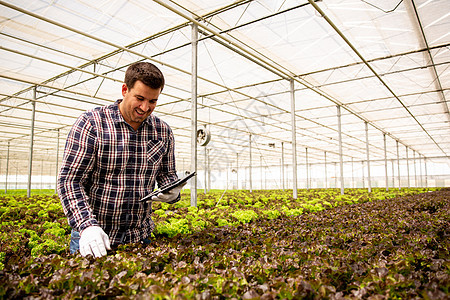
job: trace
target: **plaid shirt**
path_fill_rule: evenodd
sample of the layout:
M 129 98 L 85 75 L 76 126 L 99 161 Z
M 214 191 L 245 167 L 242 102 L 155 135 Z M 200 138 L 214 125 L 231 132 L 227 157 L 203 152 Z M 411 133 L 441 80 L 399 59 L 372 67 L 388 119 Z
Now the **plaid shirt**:
M 119 110 L 119 100 L 112 105 L 98 108 L 83 113 L 74 124 L 67 138 L 62 166 L 58 178 L 58 193 L 70 226 L 76 230 L 81 231 L 90 225 L 99 225 L 108 235 L 112 244 L 137 242 L 149 236 L 155 226 L 151 217 L 151 203 L 139 200 L 155 189 L 155 180 L 159 186 L 163 186 L 177 178 L 175 166 L 174 145 L 173 133 L 167 124 L 154 115 L 150 115 L 136 131 L 124 120 Z

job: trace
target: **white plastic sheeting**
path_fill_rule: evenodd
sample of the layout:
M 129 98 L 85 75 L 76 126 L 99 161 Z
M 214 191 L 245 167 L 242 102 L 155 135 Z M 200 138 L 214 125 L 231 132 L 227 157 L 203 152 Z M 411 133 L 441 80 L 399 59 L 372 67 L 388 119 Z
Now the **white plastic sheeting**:
M 33 173 L 55 174 L 58 130 L 60 138 L 59 160 L 66 135 L 77 116 L 85 110 L 110 103 L 119 98 L 124 72 L 128 65 L 139 60 L 152 61 L 162 69 L 167 83 L 155 112 L 172 126 L 175 134 L 179 170 L 190 170 L 191 132 L 191 25 L 194 21 L 199 27 L 198 64 L 198 125 L 207 125 L 212 135 L 210 150 L 211 168 L 218 170 L 249 166 L 249 138 L 251 134 L 254 167 L 280 166 L 282 141 L 286 164 L 291 163 L 292 139 L 290 93 L 290 79 L 294 79 L 295 91 L 296 136 L 298 164 L 305 164 L 305 154 L 308 147 L 308 164 L 323 165 L 325 151 L 331 171 L 333 163 L 339 163 L 339 151 L 337 105 L 341 106 L 343 160 L 345 164 L 346 177 L 350 177 L 350 161 L 361 163 L 367 159 L 365 122 L 368 122 L 369 158 L 375 162 L 371 166 L 384 165 L 384 133 L 386 137 L 387 161 L 397 160 L 397 143 L 402 164 L 414 157 L 424 173 L 424 158 L 448 163 L 450 148 L 449 88 L 450 84 L 450 0 L 341 0 L 307 1 L 298 0 L 184 1 L 158 0 L 154 1 L 124 0 L 92 1 L 83 0 L 33 1 L 0 1 L 0 138 L 1 174 L 5 174 L 9 142 L 9 174 L 26 173 L 31 131 L 32 101 L 36 103 L 33 157 L 34 161 L 49 163 L 44 171 L 33 167 Z M 397 170 L 389 165 L 389 174 L 395 177 Z M 202 160 L 204 149 L 199 146 L 199 164 Z M 305 178 L 305 169 L 297 171 Z M 33 87 L 38 95 L 33 99 Z M 235 165 L 237 152 L 240 161 Z

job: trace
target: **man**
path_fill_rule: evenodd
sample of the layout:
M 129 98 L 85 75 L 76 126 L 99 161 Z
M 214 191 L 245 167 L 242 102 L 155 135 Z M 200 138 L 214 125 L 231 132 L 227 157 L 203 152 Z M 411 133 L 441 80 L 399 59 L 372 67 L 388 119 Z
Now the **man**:
M 98 257 L 106 255 L 111 246 L 123 243 L 148 242 L 148 238 L 155 227 L 151 217 L 151 202 L 138 201 L 155 189 L 155 182 L 163 186 L 177 179 L 175 166 L 174 143 L 173 133 L 168 125 L 152 113 L 156 106 L 158 98 L 164 87 L 164 77 L 160 70 L 151 63 L 141 62 L 130 65 L 126 72 L 122 92 L 123 99 L 108 106 L 96 108 L 82 114 L 74 124 L 67 138 L 62 166 L 58 178 L 58 194 L 69 223 L 72 228 L 70 251 L 74 253 L 79 249 L 82 256 L 91 255 Z M 152 197 L 153 201 L 173 203 L 179 200 L 182 185 L 165 193 Z

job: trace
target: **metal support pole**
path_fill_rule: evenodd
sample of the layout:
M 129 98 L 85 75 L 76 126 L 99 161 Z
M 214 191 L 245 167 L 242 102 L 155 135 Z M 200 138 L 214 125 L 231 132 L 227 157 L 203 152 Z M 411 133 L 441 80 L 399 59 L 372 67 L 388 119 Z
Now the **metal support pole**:
M 10 145 L 10 141 L 8 141 L 7 152 L 7 158 L 6 167 L 5 184 L 5 194 L 7 193 L 8 189 L 8 184 L 9 162 L 9 155 Z
M 264 189 L 267 189 L 267 173 L 269 172 L 269 168 L 268 166 L 264 166 L 264 171 L 265 169 L 264 176 Z
M 326 150 L 324 153 L 324 176 L 325 174 L 324 179 L 324 187 L 325 189 L 328 188 L 327 179 L 327 161 Z
M 306 162 L 306 178 L 307 190 L 311 189 L 310 188 L 309 170 L 308 157 L 308 149 L 306 146 L 305 150 L 306 152 L 305 156 Z
M 15 177 L 15 190 L 19 189 L 18 188 L 18 169 L 19 167 L 17 162 L 16 161 L 16 165 L 15 168 L 16 166 L 15 170 L 16 168 Z
M 239 163 L 238 164 L 239 160 L 239 153 L 236 153 L 236 177 L 237 175 L 236 179 L 237 183 L 236 189 L 239 189 Z
M 207 166 L 208 180 L 207 191 L 209 192 L 211 189 L 211 172 L 210 157 L 210 153 L 211 149 L 207 149 Z
M 229 168 L 230 170 L 229 165 L 229 161 L 227 161 L 226 170 L 226 181 L 225 190 L 227 190 L 229 186 L 229 170 L 230 172 Z
M 386 138 L 386 134 L 383 134 L 384 146 L 384 151 L 385 169 L 385 173 L 386 191 L 389 191 L 388 175 L 388 171 L 387 154 Z
M 204 193 L 206 196 L 207 190 L 207 177 L 208 173 L 207 168 L 207 149 L 205 145 L 204 150 Z
M 43 168 L 44 164 L 44 162 L 45 161 L 41 160 L 41 168 L 40 172 L 41 170 L 40 179 L 41 179 L 40 186 L 40 190 L 44 189 L 43 188 L 43 178 L 44 166 Z
M 368 178 L 368 191 L 369 193 L 372 191 L 371 186 L 371 181 L 370 166 L 369 149 L 368 129 L 368 124 L 369 123 L 365 122 L 366 140 L 366 150 L 367 160 Z
M 281 185 L 283 192 L 284 190 L 284 189 L 282 185 L 283 169 L 282 164 L 283 166 L 282 161 L 282 159 L 280 159 L 280 187 Z
M 397 139 L 396 143 L 397 151 L 397 158 L 398 174 L 398 189 L 401 190 L 401 180 L 400 169 L 400 165 L 399 148 L 399 143 Z
M 247 167 L 244 166 L 243 169 L 244 178 L 243 179 L 244 185 L 243 183 L 243 188 L 247 188 L 247 181 L 248 183 L 247 174 Z
M 362 183 L 364 189 L 365 187 L 365 174 L 364 165 L 364 161 L 360 162 L 362 163 Z
M 419 178 L 420 183 L 420 187 L 424 187 L 423 180 L 423 176 L 422 163 L 422 159 L 420 153 L 419 155 L 419 167 L 420 177 L 419 175 L 420 180 Z
M 424 162 L 425 178 L 425 187 L 428 188 L 428 182 L 427 167 L 427 160 L 425 156 L 424 158 Z
M 27 197 L 31 197 L 31 188 L 32 172 L 33 154 L 34 138 L 35 118 L 36 102 L 32 100 L 32 108 L 31 129 L 30 140 L 29 159 L 28 174 L 27 193 Z M 36 100 L 37 87 L 35 86 L 33 90 L 33 99 Z
M 352 156 L 352 161 L 351 165 L 352 169 L 352 187 L 355 188 L 356 188 L 356 183 L 354 177 L 354 160 Z
M 392 186 L 394 189 L 395 185 L 395 172 L 394 163 L 394 159 L 391 159 L 392 171 Z
M 414 184 L 415 182 L 414 186 L 417 187 L 418 187 L 417 173 L 416 164 L 416 157 L 415 153 L 416 153 L 414 149 L 413 151 L 413 157 L 414 173 L 414 181 L 415 179 Z
M 334 166 L 335 181 L 335 188 L 337 188 L 337 177 L 338 179 L 337 170 L 337 164 L 335 161 Z
M 341 109 L 339 105 L 337 107 L 338 127 L 339 150 L 339 154 L 340 174 L 340 190 L 342 196 L 344 193 L 344 180 L 343 161 L 342 142 L 342 138 L 341 119 Z
M 252 192 L 252 151 L 251 134 L 249 134 L 249 188 L 251 194 Z
M 198 65 L 198 25 L 194 23 L 192 25 L 192 30 L 191 45 L 192 49 L 191 72 L 192 73 L 191 78 L 191 164 L 191 168 L 193 172 L 197 172 L 197 87 Z M 191 206 L 197 207 L 197 181 L 195 177 L 191 182 L 191 186 L 190 195 L 191 197 L 190 202 Z
M 55 176 L 56 181 L 55 182 L 55 194 L 57 194 L 58 181 L 59 167 L 58 169 L 59 156 L 60 140 L 59 142 L 60 136 L 60 129 L 58 129 L 57 132 L 57 142 L 56 151 Z
M 267 180 L 268 166 L 265 166 L 264 169 L 265 169 L 264 176 L 264 189 L 267 189 Z
M 283 192 L 285 189 L 285 176 L 284 165 L 285 167 L 284 158 L 284 142 L 281 142 L 281 170 L 282 188 Z
M 262 162 L 263 158 L 261 154 L 260 159 L 260 182 L 261 190 L 265 189 L 263 187 L 263 169 Z
M 298 195 L 297 186 L 297 162 L 296 141 L 296 130 L 295 109 L 295 92 L 294 81 L 292 78 L 290 81 L 290 85 L 291 107 L 291 124 L 292 130 L 291 128 L 292 136 L 292 154 L 293 176 L 293 199 L 297 199 Z
M 406 155 L 406 159 L 407 175 L 407 187 L 410 188 L 410 178 L 409 165 L 408 148 L 409 147 L 405 146 Z

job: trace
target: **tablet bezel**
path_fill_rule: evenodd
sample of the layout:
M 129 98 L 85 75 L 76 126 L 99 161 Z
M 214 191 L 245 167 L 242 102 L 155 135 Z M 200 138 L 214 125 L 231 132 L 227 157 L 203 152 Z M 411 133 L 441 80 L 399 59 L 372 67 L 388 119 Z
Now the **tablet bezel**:
M 180 178 L 168 184 L 161 188 L 159 188 L 143 198 L 139 201 L 151 200 L 151 197 L 156 196 L 160 193 L 165 193 L 178 186 L 186 182 L 194 176 L 196 175 L 196 172 L 193 172 L 189 174 L 182 178 Z

